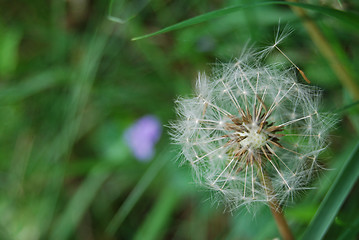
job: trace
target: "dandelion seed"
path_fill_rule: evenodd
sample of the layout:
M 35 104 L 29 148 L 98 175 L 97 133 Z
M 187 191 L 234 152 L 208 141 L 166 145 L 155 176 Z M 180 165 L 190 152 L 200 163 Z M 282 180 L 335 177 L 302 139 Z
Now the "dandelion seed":
M 283 29 L 281 29 L 280 24 L 279 24 L 276 32 L 274 44 L 272 44 L 256 54 L 261 57 L 266 57 L 269 53 L 275 49 L 283 55 L 298 71 L 299 73 L 307 83 L 310 83 L 310 81 L 302 70 L 285 54 L 278 46 L 284 39 L 290 35 L 293 31 L 288 25 L 285 25 Z
M 186 161 L 190 162 L 200 183 L 220 193 L 226 203 L 232 208 L 259 202 L 271 205 L 274 198 L 281 205 L 292 201 L 296 192 L 301 190 L 306 189 L 317 163 L 318 155 L 326 148 L 328 128 L 335 122 L 333 116 L 319 112 L 320 90 L 314 87 L 301 84 L 296 81 L 295 72 L 289 69 L 278 68 L 278 64 L 272 65 L 262 65 L 258 54 L 248 52 L 233 62 L 224 64 L 217 64 L 212 76 L 208 77 L 204 74 L 198 75 L 195 97 L 177 100 L 177 112 L 180 118 L 177 122 L 172 123 L 171 135 L 175 142 L 182 145 L 182 151 Z M 278 35 L 276 42 L 281 42 L 284 35 Z

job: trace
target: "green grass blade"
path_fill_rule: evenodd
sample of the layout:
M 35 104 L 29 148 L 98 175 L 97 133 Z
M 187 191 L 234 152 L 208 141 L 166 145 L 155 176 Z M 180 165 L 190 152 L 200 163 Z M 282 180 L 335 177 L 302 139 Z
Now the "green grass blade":
M 144 192 L 158 173 L 162 168 L 166 162 L 170 158 L 168 153 L 162 153 L 159 158 L 155 160 L 142 177 L 136 186 L 122 205 L 111 220 L 106 230 L 106 233 L 111 236 L 113 236 L 124 220 L 138 201 Z
M 69 88 L 70 96 L 68 100 L 68 106 L 66 110 L 66 118 L 62 124 L 57 136 L 41 154 L 41 158 L 48 159 L 49 164 L 45 167 L 49 169 L 49 174 L 47 178 L 47 185 L 43 193 L 44 199 L 49 199 L 48 209 L 43 212 L 42 221 L 42 231 L 41 235 L 45 235 L 49 230 L 52 220 L 55 216 L 56 205 L 59 200 L 60 193 L 64 179 L 64 172 L 65 168 L 63 162 L 67 160 L 70 152 L 77 139 L 84 133 L 80 131 L 83 124 L 84 110 L 87 102 L 91 94 L 91 92 L 96 75 L 104 49 L 108 40 L 108 36 L 100 35 L 95 33 L 93 38 L 87 47 L 88 50 L 79 64 L 78 69 L 76 67 L 73 73 L 70 77 L 72 84 Z
M 11 104 L 15 102 L 24 100 L 26 98 L 36 94 L 40 92 L 55 86 L 65 81 L 66 74 L 68 74 L 68 69 L 62 67 L 58 67 L 47 71 L 42 71 L 42 72 L 20 82 L 20 83 L 9 86 L 5 89 L 1 89 L 0 95 L 0 99 L 1 105 Z
M 108 10 L 108 14 L 107 19 L 114 22 L 118 23 L 123 24 L 129 21 L 133 18 L 138 15 L 138 13 L 151 1 L 149 0 L 125 1 L 115 1 L 117 2 L 117 6 L 115 8 L 114 1 L 115 0 L 111 0 L 109 4 Z M 115 17 L 117 16 L 113 16 L 113 12 L 114 13 L 121 16 Z
M 339 236 L 338 240 L 355 239 L 355 237 L 359 232 L 359 218 L 358 218 Z
M 350 109 L 354 107 L 358 107 L 356 106 L 359 105 L 359 100 L 357 101 L 356 101 L 347 105 L 346 105 L 341 108 L 337 110 L 333 110 L 332 112 L 339 113 L 337 114 L 343 113 Z
M 171 215 L 175 209 L 181 197 L 180 193 L 175 189 L 171 186 L 167 186 L 162 192 L 155 205 L 149 213 L 146 218 L 144 222 L 136 233 L 135 237 L 132 239 L 137 240 L 146 239 L 148 240 L 163 239 L 163 235 L 166 231 L 166 226 L 170 223 L 171 219 Z
M 154 36 L 160 34 L 179 29 L 204 22 L 232 13 L 248 8 L 258 7 L 268 5 L 286 5 L 295 6 L 315 11 L 320 13 L 325 14 L 338 19 L 351 26 L 359 29 L 359 15 L 353 13 L 340 11 L 335 9 L 309 4 L 301 3 L 288 2 L 278 1 L 270 1 L 266 2 L 262 2 L 244 5 L 242 4 L 224 8 L 206 13 L 192 18 L 162 29 L 156 32 L 133 38 L 133 41 L 142 39 Z
M 9 28 L 1 33 L 0 36 L 0 75 L 1 77 L 5 76 L 10 75 L 14 72 L 18 63 L 18 59 L 19 45 L 21 40 L 22 34 L 20 31 Z M 1 31 L 3 29 L 0 29 L 0 33 Z
M 111 173 L 108 166 L 106 166 L 102 163 L 98 164 L 100 165 L 95 166 L 73 196 L 68 205 L 55 226 L 50 238 L 54 240 L 68 239 L 77 226 L 81 220 L 84 214 L 90 205 L 92 201 L 95 197 L 97 192 Z
M 359 174 L 359 140 L 355 147 L 353 152 L 348 159 L 344 162 L 344 165 L 331 188 L 328 192 L 320 206 L 317 212 L 303 236 L 303 240 L 317 239 L 321 239 L 324 235 L 335 217 L 344 201 L 358 178 Z
M 359 27 L 359 15 L 353 12 L 342 11 L 332 8 L 325 7 L 311 4 L 300 3 L 292 2 L 280 2 L 274 4 L 287 5 L 294 6 L 303 8 L 308 10 L 312 10 L 322 14 L 324 14 L 337 19 L 341 21 L 347 25 L 347 26 L 356 28 L 358 31 Z

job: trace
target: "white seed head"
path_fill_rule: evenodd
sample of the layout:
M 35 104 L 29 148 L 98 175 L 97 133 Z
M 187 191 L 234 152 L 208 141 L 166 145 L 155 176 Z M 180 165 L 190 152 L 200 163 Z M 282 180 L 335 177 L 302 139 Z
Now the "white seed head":
M 261 132 L 257 133 L 258 126 L 257 128 L 251 129 L 247 132 L 243 133 L 243 136 L 247 137 L 241 141 L 240 142 L 241 147 L 244 148 L 251 148 L 258 149 L 262 147 L 266 144 L 268 137 L 264 132 Z
M 193 98 L 178 99 L 177 104 L 177 112 L 180 119 L 172 124 L 171 134 L 174 141 L 182 146 L 182 152 L 185 160 L 191 163 L 196 181 L 214 190 L 222 196 L 226 203 L 233 208 L 243 205 L 259 202 L 267 203 L 274 198 L 283 204 L 292 199 L 294 194 L 300 190 L 306 189 L 317 164 L 318 155 L 327 147 L 327 140 L 328 130 L 335 122 L 333 116 L 319 112 L 320 91 L 315 87 L 301 84 L 296 81 L 295 72 L 291 69 L 284 69 L 280 64 L 272 65 L 262 65 L 257 54 L 248 53 L 231 63 L 217 64 L 211 77 L 201 74 L 197 77 L 196 94 Z

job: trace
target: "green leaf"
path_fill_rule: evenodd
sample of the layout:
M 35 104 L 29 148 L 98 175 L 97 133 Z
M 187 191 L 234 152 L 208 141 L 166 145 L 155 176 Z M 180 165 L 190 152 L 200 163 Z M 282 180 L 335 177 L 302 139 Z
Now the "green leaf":
M 345 12 L 330 8 L 310 4 L 289 2 L 277 1 L 269 1 L 267 2 L 262 2 L 244 5 L 242 4 L 224 8 L 206 13 L 192 18 L 162 29 L 156 32 L 133 38 L 133 41 L 142 39 L 154 36 L 159 34 L 168 32 L 204 22 L 232 13 L 248 8 L 258 7 L 262 6 L 271 5 L 284 5 L 295 6 L 315 11 L 324 14 L 328 15 L 342 21 L 348 25 L 359 29 L 359 15 L 349 12 Z
M 358 178 L 359 174 L 359 140 L 350 156 L 343 163 L 343 167 L 337 177 L 332 186 L 326 195 L 319 208 L 317 212 L 303 236 L 302 240 L 318 239 L 322 239 L 327 230 L 335 217 L 344 201 Z

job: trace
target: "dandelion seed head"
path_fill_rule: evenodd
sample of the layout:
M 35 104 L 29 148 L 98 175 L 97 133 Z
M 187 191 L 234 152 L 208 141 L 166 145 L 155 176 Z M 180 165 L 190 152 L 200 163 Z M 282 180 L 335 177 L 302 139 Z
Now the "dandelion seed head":
M 220 63 L 215 65 L 212 75 L 208 76 L 203 73 L 198 75 L 195 97 L 179 99 L 176 103 L 179 120 L 171 124 L 171 133 L 173 141 L 182 146 L 183 159 L 191 164 L 195 178 L 199 183 L 219 193 L 220 197 L 231 208 L 237 208 L 243 205 L 248 206 L 253 203 L 261 202 L 266 204 L 274 198 L 283 205 L 293 200 L 296 193 L 308 188 L 311 176 L 318 165 L 317 160 L 320 153 L 326 149 L 329 129 L 335 124 L 335 116 L 320 111 L 320 97 L 321 93 L 318 88 L 298 83 L 293 69 L 285 69 L 280 64 L 264 65 L 258 54 L 248 53 L 230 63 Z M 277 43 L 281 41 L 282 36 L 278 35 Z
M 262 132 L 258 133 L 257 132 L 258 127 L 254 127 L 256 128 L 251 128 L 248 133 L 246 133 L 243 135 L 247 137 L 241 141 L 240 142 L 241 147 L 244 148 L 246 148 L 253 149 L 251 148 L 258 149 L 264 146 L 268 137 L 265 133 Z

